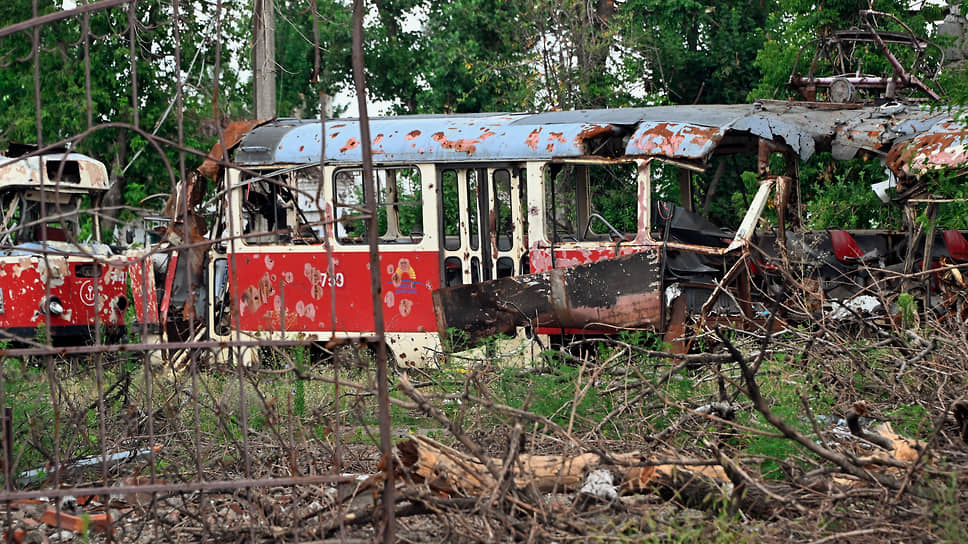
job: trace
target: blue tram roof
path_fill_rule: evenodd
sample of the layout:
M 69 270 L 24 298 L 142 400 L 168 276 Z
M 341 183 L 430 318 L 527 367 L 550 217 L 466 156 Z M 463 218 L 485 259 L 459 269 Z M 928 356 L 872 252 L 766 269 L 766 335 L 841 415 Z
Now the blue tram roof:
M 850 158 L 861 149 L 885 154 L 894 142 L 919 134 L 949 115 L 912 105 L 893 105 L 889 111 L 882 107 L 765 101 L 750 105 L 700 105 L 526 113 L 494 113 L 447 115 L 423 115 L 371 118 L 369 125 L 374 163 L 465 162 L 659 156 L 674 159 L 706 162 L 721 143 L 748 144 L 759 137 L 788 144 L 804 161 L 817 151 L 830 150 L 839 158 Z M 235 162 L 243 166 L 317 164 L 322 153 L 321 124 L 318 120 L 279 119 L 256 127 L 241 140 L 235 152 Z M 362 160 L 358 119 L 335 119 L 326 121 L 325 158 L 326 164 L 359 164 Z M 604 154 L 599 154 L 595 148 L 610 138 L 613 143 Z

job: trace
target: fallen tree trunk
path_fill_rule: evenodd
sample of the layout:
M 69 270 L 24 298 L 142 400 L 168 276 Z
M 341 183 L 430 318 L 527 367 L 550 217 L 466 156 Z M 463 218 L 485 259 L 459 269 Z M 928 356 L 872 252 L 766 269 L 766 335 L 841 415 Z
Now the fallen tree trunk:
M 641 466 L 649 461 L 640 451 L 613 455 L 608 461 L 596 453 L 585 453 L 572 456 L 550 455 L 518 455 L 507 475 L 518 489 L 530 486 L 542 493 L 573 491 L 581 486 L 590 471 L 606 468 L 614 475 L 619 491 L 626 493 L 642 492 L 655 487 L 668 487 L 677 491 L 686 487 L 686 483 L 702 482 L 705 494 L 712 489 L 728 492 L 730 481 L 722 467 L 714 465 L 685 465 L 663 464 Z M 488 494 L 499 484 L 481 460 L 425 437 L 419 436 L 397 444 L 402 477 L 415 483 L 428 485 L 435 492 L 453 496 L 470 496 Z M 490 462 L 503 469 L 503 460 L 491 457 Z

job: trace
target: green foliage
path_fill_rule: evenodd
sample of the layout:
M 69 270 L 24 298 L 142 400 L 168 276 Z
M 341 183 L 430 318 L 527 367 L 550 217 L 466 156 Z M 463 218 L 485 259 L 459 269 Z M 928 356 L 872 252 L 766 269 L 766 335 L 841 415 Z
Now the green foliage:
M 801 168 L 802 197 L 805 207 L 804 223 L 807 227 L 820 229 L 827 228 L 859 229 L 878 228 L 882 229 L 899 228 L 901 221 L 900 212 L 894 205 L 882 203 L 870 186 L 887 178 L 883 167 L 876 161 L 866 161 L 859 159 L 848 161 L 836 161 L 826 152 L 817 155 Z
M 415 51 L 415 62 L 406 66 L 406 73 L 401 77 L 405 82 L 423 79 L 426 83 L 412 95 L 416 108 L 408 111 L 431 112 L 466 112 L 522 110 L 530 108 L 528 82 L 534 77 L 526 62 L 529 55 L 526 41 L 519 40 L 522 29 L 522 13 L 527 13 L 529 4 L 518 0 L 465 0 L 453 2 L 430 2 L 427 15 L 426 34 Z M 420 68 L 420 79 L 410 70 L 414 65 Z
M 910 328 L 915 325 L 917 321 L 917 306 L 914 297 L 908 293 L 900 293 L 897 298 L 897 304 L 901 314 L 903 326 Z
M 493 385 L 495 398 L 500 402 L 515 408 L 525 408 L 533 413 L 541 415 L 561 424 L 567 425 L 573 408 L 576 418 L 583 426 L 589 422 L 597 422 L 610 410 L 611 404 L 608 398 L 600 398 L 597 394 L 597 387 L 591 387 L 588 393 L 578 401 L 577 407 L 573 402 L 577 391 L 576 382 L 579 378 L 580 367 L 566 364 L 561 364 L 548 373 L 522 375 L 520 370 L 511 368 L 499 370 Z
M 753 62 L 765 39 L 765 30 L 778 3 L 772 0 L 760 0 L 756 2 L 718 2 L 694 0 L 665 0 L 658 2 L 646 0 L 636 0 L 623 3 L 622 10 L 630 19 L 630 30 L 635 44 L 641 47 L 656 90 L 662 93 L 673 103 L 681 104 L 702 103 L 741 103 L 760 77 L 758 65 Z
M 319 93 L 323 92 L 331 96 L 346 88 L 351 78 L 352 13 L 351 4 L 332 0 L 285 0 L 276 2 L 276 61 L 279 67 L 276 74 L 277 112 L 283 117 L 312 118 L 320 114 Z M 316 67 L 316 52 L 313 46 L 317 39 L 319 44 L 320 65 Z
M 932 426 L 932 421 L 930 412 L 922 406 L 918 405 L 902 405 L 893 410 L 886 413 L 896 422 L 891 425 L 897 433 L 903 436 L 916 437 L 927 436 Z
M 964 510 L 965 506 L 959 492 L 960 487 L 956 472 L 946 481 L 942 482 L 942 486 L 937 492 L 937 497 L 929 514 L 931 525 L 931 532 L 940 542 L 964 542 L 968 537 L 968 527 L 964 522 Z
M 140 135 L 125 128 L 98 125 L 108 122 L 137 125 L 147 132 L 158 126 L 158 135 L 179 142 L 175 113 L 162 117 L 175 100 L 177 79 L 170 63 L 152 56 L 174 51 L 175 41 L 170 5 L 154 0 L 137 4 L 138 38 L 136 69 L 138 104 L 134 108 L 132 92 L 133 78 L 126 8 L 93 11 L 89 18 L 91 35 L 90 48 L 90 106 L 87 99 L 84 42 L 81 38 L 81 18 L 71 18 L 40 27 L 40 50 L 37 59 L 42 80 L 39 97 L 34 95 L 34 61 L 30 33 L 18 33 L 0 39 L 0 54 L 10 62 L 0 73 L 0 147 L 10 142 L 56 142 L 95 129 L 83 139 L 74 141 L 74 149 L 108 163 L 113 189 L 108 195 L 108 204 L 137 206 L 140 199 L 154 193 L 171 193 L 171 182 L 179 173 L 166 170 L 165 161 L 178 168 L 178 151 L 167 145 L 164 158 Z M 203 120 L 217 103 L 227 117 L 245 112 L 246 92 L 241 86 L 236 73 L 222 70 L 218 87 L 229 98 L 213 96 L 206 89 L 214 88 L 213 73 L 203 68 L 214 64 L 214 41 L 212 27 L 216 5 L 199 2 L 181 10 L 179 21 L 183 76 L 182 83 L 191 80 L 183 95 L 184 143 L 187 147 L 209 149 L 216 135 L 211 124 Z M 31 18 L 30 3 L 19 2 L 0 7 L 0 27 Z M 222 64 L 245 66 L 236 49 L 226 46 L 222 51 Z M 39 6 L 41 15 L 60 10 L 60 3 L 41 1 Z M 227 24 L 222 39 L 232 43 L 232 27 Z M 37 127 L 35 109 L 42 111 L 40 131 Z M 146 151 L 136 160 L 128 164 L 139 150 Z

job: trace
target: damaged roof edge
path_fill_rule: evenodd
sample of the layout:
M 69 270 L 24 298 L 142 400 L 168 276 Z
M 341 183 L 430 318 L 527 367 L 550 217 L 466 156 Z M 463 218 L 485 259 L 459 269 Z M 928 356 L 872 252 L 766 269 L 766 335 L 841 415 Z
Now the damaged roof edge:
M 968 170 L 968 121 L 950 116 L 944 118 L 923 132 L 899 142 L 892 147 L 887 156 L 887 165 L 896 174 L 903 177 L 917 177 L 926 173 L 944 170 L 951 170 L 959 173 Z
M 409 116 L 374 118 L 369 122 L 375 163 L 468 162 L 487 160 L 545 160 L 589 157 L 588 139 L 628 137 L 621 148 L 627 158 L 661 157 L 707 162 L 727 135 L 747 135 L 787 145 L 804 161 L 820 151 L 833 151 L 838 159 L 851 158 L 860 150 L 886 156 L 898 140 L 921 138 L 921 131 L 944 133 L 967 140 L 964 129 L 952 130 L 936 120 L 951 117 L 917 105 L 856 106 L 765 101 L 751 105 L 664 106 L 640 108 L 567 111 L 532 114 L 492 114 L 441 116 Z M 255 127 L 241 138 L 234 160 L 244 166 L 318 163 L 324 147 L 328 164 L 359 164 L 362 160 L 358 119 L 328 119 L 324 146 L 319 121 L 285 119 Z M 936 152 L 921 162 L 964 162 L 963 154 Z

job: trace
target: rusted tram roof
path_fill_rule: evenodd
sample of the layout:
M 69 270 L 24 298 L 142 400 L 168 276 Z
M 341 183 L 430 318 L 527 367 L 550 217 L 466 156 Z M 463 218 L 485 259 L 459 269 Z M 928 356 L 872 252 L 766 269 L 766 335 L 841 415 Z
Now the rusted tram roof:
M 914 177 L 924 173 L 944 169 L 951 169 L 958 172 L 968 169 L 968 123 L 953 116 L 946 116 L 928 129 L 909 139 L 901 141 L 895 145 L 889 153 L 887 162 L 892 169 L 903 176 Z
M 0 187 L 45 187 L 53 189 L 56 184 L 61 191 L 108 191 L 110 184 L 108 174 L 104 164 L 88 156 L 77 153 L 53 153 L 26 157 L 11 157 L 0 155 Z M 53 179 L 58 175 L 62 176 L 60 180 Z
M 750 105 L 708 105 L 589 110 L 539 113 L 405 116 L 372 118 L 369 124 L 375 163 L 458 162 L 497 160 L 541 160 L 595 157 L 598 144 L 609 139 L 618 141 L 621 155 L 630 158 L 655 156 L 703 162 L 707 161 L 727 137 L 734 140 L 763 138 L 789 145 L 804 161 L 818 151 L 832 151 L 838 159 L 852 158 L 860 149 L 885 156 L 895 142 L 912 138 L 937 125 L 948 115 L 913 105 L 864 106 L 766 101 Z M 241 139 L 234 161 L 244 166 L 318 164 L 322 148 L 320 122 L 284 119 L 257 127 Z M 358 119 L 337 119 L 326 122 L 326 164 L 358 164 L 362 159 Z

